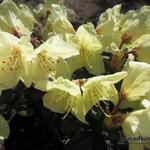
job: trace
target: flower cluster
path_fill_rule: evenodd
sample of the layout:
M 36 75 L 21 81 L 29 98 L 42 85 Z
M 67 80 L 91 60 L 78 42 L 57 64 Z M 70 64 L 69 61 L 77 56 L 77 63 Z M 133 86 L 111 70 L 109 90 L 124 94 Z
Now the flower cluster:
M 92 107 L 96 106 L 102 110 L 106 117 L 106 123 L 108 127 L 115 126 L 114 120 L 118 113 L 121 117 L 119 124 L 123 129 L 125 136 L 129 137 L 142 136 L 150 136 L 150 56 L 150 6 L 145 6 L 137 10 L 128 11 L 124 14 L 120 13 L 121 4 L 107 10 L 99 17 L 96 29 L 92 23 L 82 24 L 76 31 L 68 19 L 70 11 L 62 5 L 59 1 L 54 4 L 50 1 L 45 0 L 45 3 L 40 5 L 32 11 L 27 6 L 23 5 L 16 6 L 14 2 L 10 0 L 4 0 L 0 5 L 0 92 L 6 89 L 14 88 L 20 80 L 29 88 L 32 84 L 36 89 L 47 92 L 43 98 L 43 104 L 52 111 L 63 114 L 65 118 L 69 112 L 82 122 L 87 123 L 85 116 Z M 73 75 L 75 71 L 84 67 L 92 77 L 79 79 L 75 79 Z M 9 129 L 4 120 L 0 115 L 0 137 L 8 138 Z M 114 108 L 112 112 L 105 110 L 99 103 L 104 102 L 110 101 L 114 104 Z M 133 112 L 127 113 L 122 113 L 118 110 L 129 107 L 133 107 Z M 37 25 L 40 29 L 39 31 L 40 39 L 32 34 Z M 150 148 L 149 143 L 142 143 L 141 149 Z M 130 143 L 130 149 L 137 149 L 138 144 Z M 120 89 L 116 88 L 116 83 L 120 83 Z M 5 131 L 3 128 L 1 124 L 5 125 Z

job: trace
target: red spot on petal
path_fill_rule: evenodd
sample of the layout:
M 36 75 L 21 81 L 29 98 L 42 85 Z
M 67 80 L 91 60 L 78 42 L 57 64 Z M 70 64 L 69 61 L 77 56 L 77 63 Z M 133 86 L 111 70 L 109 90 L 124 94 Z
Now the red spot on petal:
M 75 80 L 73 80 L 71 81 L 77 85 L 83 85 L 86 81 L 86 79 L 79 79 Z
M 13 35 L 19 38 L 21 37 L 21 32 L 19 28 L 20 27 L 13 27 L 12 29 Z

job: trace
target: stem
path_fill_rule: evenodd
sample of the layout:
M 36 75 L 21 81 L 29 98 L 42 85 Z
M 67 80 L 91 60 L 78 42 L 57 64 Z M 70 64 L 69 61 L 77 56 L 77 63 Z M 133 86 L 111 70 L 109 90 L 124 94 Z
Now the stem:
M 119 46 L 120 51 L 122 47 L 123 46 L 124 42 L 122 41 Z
M 81 96 L 83 96 L 83 91 L 81 85 L 79 83 L 79 87 L 81 92 Z
M 99 107 L 106 117 L 107 116 L 109 119 L 111 116 L 111 115 L 106 113 L 104 109 L 99 105 Z
M 112 115 L 116 114 L 118 110 L 120 105 L 121 105 L 124 100 L 125 99 L 119 99 L 118 103 L 117 104 L 114 108 L 112 112 L 111 111 L 111 115 Z

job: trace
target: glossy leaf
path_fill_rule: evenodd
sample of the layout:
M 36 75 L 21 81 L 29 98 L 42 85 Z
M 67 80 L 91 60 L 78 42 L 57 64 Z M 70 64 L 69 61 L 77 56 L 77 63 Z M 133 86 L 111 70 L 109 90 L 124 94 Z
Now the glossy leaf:
M 8 138 L 10 131 L 9 126 L 6 120 L 0 115 L 0 139 L 2 140 Z

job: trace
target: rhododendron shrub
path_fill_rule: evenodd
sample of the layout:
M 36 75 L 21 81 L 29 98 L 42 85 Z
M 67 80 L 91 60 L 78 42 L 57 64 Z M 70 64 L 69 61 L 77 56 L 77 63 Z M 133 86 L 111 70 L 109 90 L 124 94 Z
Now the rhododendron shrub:
M 49 109 L 51 112 L 62 115 L 62 122 L 67 119 L 75 117 L 74 122 L 78 121 L 87 129 L 98 122 L 97 129 L 104 129 L 99 134 L 104 132 L 108 134 L 117 129 L 121 128 L 129 144 L 129 150 L 139 149 L 143 150 L 150 147 L 150 56 L 150 6 L 145 6 L 137 10 L 133 10 L 129 11 L 124 14 L 120 13 L 121 5 L 117 5 L 108 9 L 100 15 L 99 20 L 96 27 L 91 23 L 80 25 L 76 31 L 67 16 L 74 14 L 59 1 L 51 1 L 45 0 L 44 4 L 40 4 L 34 10 L 30 10 L 26 5 L 21 5 L 17 6 L 12 0 L 4 0 L 0 5 L 0 92 L 1 96 L 0 101 L 7 90 L 15 91 L 16 87 L 21 83 L 24 87 L 22 93 L 27 89 L 33 88 L 42 93 L 42 102 L 44 107 Z M 8 101 L 0 103 L 0 138 L 5 139 L 9 137 L 10 128 L 7 122 L 8 118 L 4 115 L 10 111 Z M 14 105 L 12 109 L 17 113 L 24 116 L 28 116 L 27 110 L 17 110 Z M 146 140 L 135 141 L 135 139 L 140 136 Z

